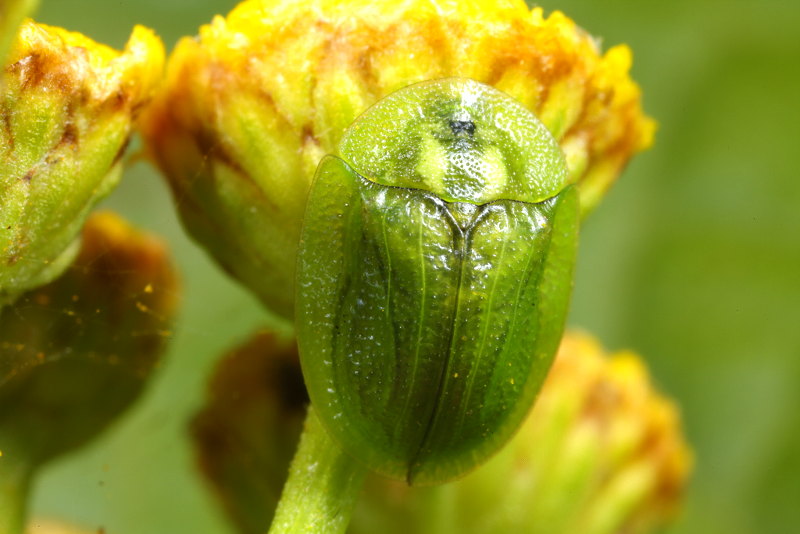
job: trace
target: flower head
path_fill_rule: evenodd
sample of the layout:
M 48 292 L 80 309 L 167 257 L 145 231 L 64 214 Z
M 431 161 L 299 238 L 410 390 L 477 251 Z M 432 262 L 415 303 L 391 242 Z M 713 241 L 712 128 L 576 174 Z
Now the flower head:
M 606 353 L 591 336 L 573 332 L 566 335 L 536 404 L 516 437 L 494 458 L 456 482 L 436 488 L 414 487 L 377 476 L 370 477 L 349 529 L 354 533 L 385 532 L 389 534 L 407 532 L 432 533 L 441 531 L 445 520 L 449 530 L 471 534 L 493 534 L 497 532 L 528 532 L 554 534 L 643 534 L 656 531 L 671 520 L 680 506 L 691 467 L 691 454 L 682 432 L 679 414 L 674 402 L 654 389 L 643 361 L 632 352 Z M 263 531 L 268 526 L 288 469 L 291 444 L 298 441 L 304 398 L 295 348 L 269 334 L 261 334 L 223 359 L 213 379 L 207 406 L 195 420 L 195 442 L 203 470 L 240 533 L 249 534 Z M 429 503 L 438 495 L 448 501 L 452 514 L 431 516 Z
M 118 52 L 76 33 L 27 21 L 20 27 L 0 79 L 0 306 L 11 302 L 21 293 L 52 280 L 70 263 L 79 247 L 75 239 L 91 208 L 117 184 L 121 170 L 121 159 L 132 129 L 132 121 L 152 93 L 163 67 L 163 48 L 160 41 L 150 30 L 136 26 L 124 52 Z
M 594 206 L 631 156 L 651 143 L 654 125 L 641 111 L 639 87 L 628 77 L 630 49 L 620 45 L 601 55 L 595 41 L 558 11 L 545 18 L 541 9 L 528 10 L 522 0 L 495 1 L 411 0 L 378 3 L 361 0 L 320 0 L 306 1 L 249 0 L 202 28 L 197 39 L 182 39 L 169 61 L 167 83 L 143 121 L 152 156 L 168 177 L 181 215 L 189 230 L 227 270 L 253 290 L 271 308 L 284 316 L 291 316 L 295 250 L 308 189 L 320 158 L 335 151 L 344 131 L 369 106 L 390 93 L 415 82 L 456 76 L 478 80 L 506 92 L 536 114 L 558 141 L 567 158 L 569 182 L 579 184 L 584 212 Z
M 303 381 L 296 344 L 293 339 L 283 339 L 269 331 L 261 331 L 246 342 L 227 353 L 218 364 L 210 382 L 206 406 L 193 418 L 191 430 L 200 469 L 239 532 L 250 534 L 263 532 L 269 524 L 278 501 L 302 430 L 308 399 Z
M 639 356 L 631 352 L 606 353 L 594 339 L 584 334 L 572 333 L 565 336 L 550 374 L 537 402 L 517 436 L 499 456 L 455 484 L 465 532 L 479 533 L 510 532 L 529 530 L 554 534 L 642 534 L 657 530 L 673 517 L 682 499 L 691 465 L 691 454 L 683 436 L 678 411 L 674 403 L 654 389 L 645 366 Z
M 82 245 L 75 262 L 55 281 L 25 294 L 0 313 L 0 462 L 25 462 L 30 469 L 91 439 L 136 398 L 155 369 L 168 339 L 177 304 L 177 279 L 163 243 L 154 237 L 138 232 L 112 213 L 99 213 L 90 218 L 82 231 Z

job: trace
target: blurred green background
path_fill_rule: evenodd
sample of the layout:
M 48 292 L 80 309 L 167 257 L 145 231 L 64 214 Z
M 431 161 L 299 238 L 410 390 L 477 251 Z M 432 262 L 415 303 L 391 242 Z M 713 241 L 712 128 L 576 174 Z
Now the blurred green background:
M 687 1 L 658 2 L 574 0 L 540 2 L 546 10 L 561 9 L 608 46 L 626 41 L 634 51 L 633 76 L 643 87 L 645 109 L 661 123 L 654 149 L 637 157 L 584 227 L 571 323 L 596 333 L 609 348 L 633 348 L 645 356 L 660 387 L 681 404 L 687 435 L 696 452 L 696 467 L 684 513 L 669 532 L 684 534 L 790 533 L 800 528 L 800 386 L 800 126 L 800 1 Z M 217 534 L 230 532 L 218 508 L 195 473 L 185 424 L 202 402 L 207 376 L 219 355 L 267 319 L 257 302 L 231 281 L 182 233 L 172 209 L 168 191 L 150 165 L 135 163 L 105 206 L 164 236 L 171 243 L 184 279 L 183 310 L 170 353 L 144 398 L 95 444 L 47 468 L 35 491 L 34 514 L 66 519 L 114 534 Z M 170 49 L 181 35 L 195 35 L 198 26 L 234 6 L 233 0 L 43 0 L 37 19 L 84 33 L 119 48 L 136 22 L 155 28 Z

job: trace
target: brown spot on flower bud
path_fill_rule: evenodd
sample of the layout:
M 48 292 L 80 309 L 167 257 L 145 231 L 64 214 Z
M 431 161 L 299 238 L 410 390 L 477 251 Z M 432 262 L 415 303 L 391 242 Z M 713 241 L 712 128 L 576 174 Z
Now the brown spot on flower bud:
M 18 30 L 7 63 L 0 74 L 0 86 L 4 87 L 0 100 L 0 264 L 14 267 L 0 269 L 0 306 L 10 303 L 21 293 L 50 281 L 68 265 L 77 251 L 75 239 L 91 208 L 116 185 L 120 174 L 119 160 L 128 141 L 137 111 L 150 97 L 163 65 L 163 48 L 157 37 L 143 27 L 137 27 L 123 52 L 118 52 L 76 33 L 27 21 Z
M 300 435 L 308 401 L 295 342 L 266 331 L 259 333 L 242 345 L 229 352 L 219 363 L 210 383 L 207 404 L 191 423 L 200 468 L 229 515 L 242 533 L 263 532 L 269 524 L 288 472 L 288 467 Z
M 596 41 L 558 11 L 545 18 L 541 8 L 528 9 L 522 0 L 499 3 L 482 0 L 417 0 L 377 3 L 358 0 L 317 0 L 287 3 L 274 0 L 248 0 L 238 5 L 227 17 L 217 17 L 195 37 L 181 40 L 170 58 L 166 83 L 141 123 L 150 154 L 169 179 L 179 212 L 189 231 L 227 271 L 256 293 L 270 309 L 288 318 L 293 316 L 294 257 L 307 194 L 317 165 L 325 154 L 334 153 L 345 129 L 372 104 L 396 90 L 416 82 L 458 76 L 489 84 L 512 96 L 540 118 L 559 143 L 566 156 L 569 182 L 578 184 L 584 213 L 596 205 L 633 155 L 651 144 L 655 123 L 642 113 L 639 87 L 629 78 L 630 52 L 623 44 L 601 53 Z
M 155 368 L 168 338 L 161 333 L 169 329 L 177 306 L 177 281 L 164 245 L 154 237 L 137 232 L 112 213 L 101 213 L 91 217 L 82 233 L 82 245 L 74 264 L 57 280 L 21 297 L 16 303 L 0 311 L 0 448 L 7 449 L 24 445 L 26 458 L 36 464 L 81 444 L 98 432 L 136 397 Z M 140 289 L 148 285 L 154 289 L 148 294 Z

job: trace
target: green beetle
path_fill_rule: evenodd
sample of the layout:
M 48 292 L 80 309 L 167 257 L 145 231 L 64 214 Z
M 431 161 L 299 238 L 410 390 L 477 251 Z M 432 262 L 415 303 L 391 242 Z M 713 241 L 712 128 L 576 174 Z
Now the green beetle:
M 566 184 L 565 161 L 556 141 L 535 116 L 507 94 L 470 79 L 452 78 L 413 84 L 386 97 L 365 112 L 346 130 L 337 156 L 327 156 L 321 161 L 309 196 L 298 254 L 297 293 L 297 325 L 302 367 L 312 402 L 322 423 L 344 450 L 374 471 L 418 486 L 451 480 L 480 464 L 509 440 L 529 410 L 549 368 L 562 333 L 571 290 L 578 222 L 578 202 L 575 188 Z

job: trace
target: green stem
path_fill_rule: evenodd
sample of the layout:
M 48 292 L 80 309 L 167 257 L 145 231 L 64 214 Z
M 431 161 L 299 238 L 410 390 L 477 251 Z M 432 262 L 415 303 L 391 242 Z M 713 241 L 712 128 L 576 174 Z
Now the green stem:
M 285 485 L 269 534 L 333 534 L 345 532 L 354 506 L 361 489 L 367 470 L 344 452 L 329 437 L 313 410 L 309 408 L 304 430 Z
M 0 534 L 23 534 L 25 529 L 26 505 L 30 487 L 31 471 L 27 462 L 16 460 L 12 455 L 4 454 L 0 457 Z
M 419 522 L 416 531 L 440 534 L 455 534 L 458 530 L 456 524 L 456 506 L 454 488 L 452 482 L 436 486 L 423 488 L 415 488 L 416 498 L 419 505 Z

